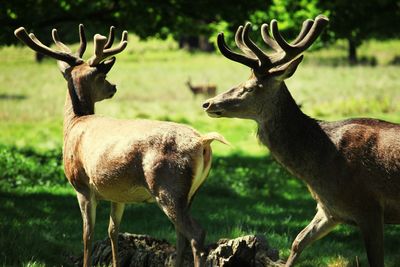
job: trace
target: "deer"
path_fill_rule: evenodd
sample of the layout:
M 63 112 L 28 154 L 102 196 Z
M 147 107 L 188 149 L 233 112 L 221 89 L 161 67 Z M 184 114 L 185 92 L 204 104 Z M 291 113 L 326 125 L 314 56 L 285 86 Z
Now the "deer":
M 272 53 L 265 53 L 249 36 L 252 24 L 248 23 L 244 26 L 239 26 L 235 34 L 235 43 L 242 53 L 233 51 L 226 43 L 223 33 L 217 35 L 217 45 L 222 55 L 231 60 L 243 64 L 251 69 L 251 75 L 247 80 L 216 96 L 205 101 L 201 106 L 210 117 L 217 118 L 222 117 L 248 119 L 255 121 L 257 125 L 257 135 L 260 142 L 268 148 L 272 156 L 294 176 L 305 182 L 312 196 L 317 202 L 316 213 L 313 219 L 297 236 L 292 244 L 290 253 L 285 266 L 293 266 L 304 249 L 316 240 L 325 236 L 338 224 L 349 224 L 358 227 L 363 239 L 369 265 L 375 267 L 384 267 L 383 224 L 400 224 L 400 124 L 369 118 L 355 118 L 339 121 L 325 121 L 312 118 L 301 112 L 284 81 L 292 76 L 303 59 L 303 52 L 312 45 L 329 21 L 327 17 L 320 15 L 313 20 L 309 19 L 304 21 L 297 37 L 290 43 L 285 40 L 279 31 L 278 22 L 274 19 L 269 24 L 262 24 L 261 33 L 263 41 L 272 49 Z
M 195 97 L 200 94 L 210 97 L 215 96 L 216 94 L 216 90 L 217 88 L 215 84 L 209 84 L 209 83 L 201 85 L 192 85 L 191 80 L 189 77 L 188 80 L 187 79 L 186 84 L 190 90 L 193 94 L 194 98 Z
M 189 212 L 193 197 L 207 177 L 211 167 L 212 156 L 211 143 L 215 140 L 228 144 L 223 136 L 214 132 L 202 135 L 191 127 L 179 123 L 147 120 L 121 120 L 95 115 L 95 103 L 113 97 L 117 90 L 115 85 L 107 80 L 106 76 L 116 61 L 115 55 L 123 51 L 127 45 L 127 32 L 123 31 L 120 43 L 112 48 L 116 28 L 111 27 L 108 38 L 99 34 L 94 35 L 94 55 L 86 61 L 82 59 L 87 44 L 83 24 L 79 28 L 80 44 L 78 50 L 75 54 L 60 40 L 56 29 L 52 29 L 52 37 L 58 50 L 43 45 L 32 33 L 28 34 L 22 26 L 13 32 L 23 43 L 33 50 L 46 55 L 57 60 L 61 72 L 67 82 L 68 89 L 64 106 L 63 147 L 63 159 L 65 175 L 76 192 L 83 221 L 84 266 L 90 266 L 97 203 L 102 200 L 111 201 L 111 208 L 108 234 L 111 241 L 112 255 L 112 266 L 119 266 L 118 255 L 118 231 L 126 203 L 137 203 L 156 202 L 175 227 L 177 239 L 176 266 L 182 266 L 184 249 L 190 244 L 194 259 L 194 266 L 204 266 L 205 262 L 204 242 L 205 232 Z

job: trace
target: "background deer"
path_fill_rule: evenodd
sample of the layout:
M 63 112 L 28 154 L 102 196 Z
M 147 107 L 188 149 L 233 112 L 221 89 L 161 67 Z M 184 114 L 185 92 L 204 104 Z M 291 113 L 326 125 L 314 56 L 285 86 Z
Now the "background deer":
M 212 84 L 194 85 L 191 84 L 191 80 L 190 77 L 189 77 L 186 83 L 186 84 L 190 90 L 193 94 L 194 98 L 195 97 L 200 94 L 210 97 L 215 96 L 216 94 L 216 89 L 217 89 L 216 85 Z
M 286 265 L 292 266 L 306 246 L 330 232 L 337 224 L 344 223 L 358 226 L 362 233 L 370 266 L 384 266 L 383 232 L 383 223 L 394 224 L 400 223 L 400 125 L 374 119 L 351 119 L 334 122 L 329 122 L 312 119 L 303 113 L 296 104 L 285 84 L 284 80 L 292 76 L 302 59 L 301 55 L 316 39 L 328 22 L 327 18 L 320 15 L 314 20 L 306 20 L 297 38 L 290 44 L 285 41 L 279 32 L 276 19 L 271 21 L 272 38 L 267 24 L 262 25 L 261 32 L 264 42 L 274 50 L 273 54 L 267 55 L 249 38 L 250 24 L 238 28 L 235 38 L 236 44 L 245 55 L 234 52 L 227 47 L 222 32 L 218 36 L 218 48 L 224 56 L 234 61 L 244 64 L 252 69 L 252 74 L 247 81 L 205 102 L 203 107 L 210 117 L 232 117 L 256 120 L 258 127 L 258 136 L 261 142 L 268 147 L 272 155 L 293 174 L 304 181 L 317 202 L 317 213 L 309 225 L 300 232 L 293 243 Z
M 216 140 L 226 143 L 223 137 L 216 133 L 201 135 L 190 127 L 176 123 L 144 120 L 120 120 L 93 115 L 95 102 L 112 97 L 116 91 L 116 86 L 106 80 L 106 75 L 116 61 L 114 55 L 123 51 L 127 44 L 127 31 L 123 32 L 121 42 L 115 48 L 111 48 L 114 38 L 114 28 L 111 27 L 108 39 L 98 34 L 94 35 L 94 56 L 85 62 L 82 58 L 86 47 L 86 41 L 83 25 L 79 25 L 80 43 L 79 51 L 75 54 L 59 40 L 56 29 L 52 31 L 53 40 L 61 51 L 57 51 L 43 45 L 33 34 L 29 34 L 21 27 L 15 31 L 15 35 L 33 50 L 49 56 L 58 60 L 60 69 L 68 83 L 68 89 L 64 110 L 64 134 L 63 157 L 65 174 L 71 184 L 76 190 L 83 220 L 84 266 L 89 266 L 96 214 L 96 205 L 99 200 L 111 201 L 110 223 L 108 231 L 112 246 L 113 266 L 118 266 L 117 251 L 118 228 L 123 214 L 125 203 L 154 202 L 155 200 L 174 225 L 177 233 L 177 254 L 176 265 L 181 266 L 184 249 L 190 240 L 194 257 L 195 266 L 200 266 L 204 264 L 203 245 L 205 233 L 189 214 L 189 208 L 194 194 L 206 178 L 211 166 L 211 141 Z

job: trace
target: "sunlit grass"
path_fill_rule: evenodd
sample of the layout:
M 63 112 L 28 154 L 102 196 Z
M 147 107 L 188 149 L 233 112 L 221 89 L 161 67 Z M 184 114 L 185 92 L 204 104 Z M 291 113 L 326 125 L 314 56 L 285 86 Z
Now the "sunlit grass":
M 113 99 L 99 103 L 96 108 L 97 113 L 118 118 L 143 118 L 176 121 L 190 125 L 202 132 L 218 131 L 232 143 L 232 147 L 213 143 L 214 165 L 209 178 L 197 196 L 192 208 L 194 216 L 207 231 L 207 242 L 212 242 L 220 238 L 259 233 L 265 234 L 271 246 L 280 249 L 282 257 L 287 257 L 292 241 L 299 231 L 308 224 L 315 212 L 315 204 L 304 184 L 292 177 L 269 156 L 267 149 L 259 144 L 255 135 L 256 125 L 251 121 L 232 119 L 211 119 L 201 110 L 202 97 L 194 98 L 184 84 L 189 75 L 194 83 L 211 82 L 217 84 L 219 93 L 248 78 L 250 72 L 246 67 L 227 60 L 218 54 L 190 53 L 178 50 L 174 42 L 153 40 L 141 43 L 133 37 L 126 51 L 118 56 L 117 62 L 108 79 L 118 85 L 118 91 Z M 0 49 L 3 62 L 0 66 L 0 151 L 14 155 L 16 175 L 23 183 L 19 185 L 10 182 L 14 177 L 0 168 L 0 266 L 49 266 L 65 264 L 67 256 L 81 252 L 81 218 L 74 191 L 64 180 L 60 183 L 53 181 L 63 178 L 61 160 L 63 107 L 66 91 L 66 84 L 54 61 L 49 59 L 40 64 L 33 63 L 33 53 L 27 48 L 4 47 Z M 361 46 L 360 55 L 376 56 L 378 65 L 374 67 L 362 66 L 350 67 L 333 62 L 346 56 L 344 44 L 306 54 L 305 61 L 287 84 L 297 102 L 307 114 L 320 119 L 333 120 L 352 117 L 374 117 L 400 123 L 400 89 L 399 67 L 387 65 L 400 46 L 400 41 L 377 42 L 373 41 Z M 367 263 L 359 232 L 349 226 L 340 226 L 335 231 L 306 250 L 298 266 L 354 266 L 356 255 L 362 263 Z M 174 241 L 175 234 L 172 226 L 156 205 L 130 205 L 124 217 L 121 231 L 145 234 Z M 400 232 L 398 226 L 388 226 L 385 230 L 386 266 L 397 266 L 400 261 L 397 242 Z M 107 231 L 109 206 L 103 202 L 98 209 L 96 239 L 104 239 Z M 35 182 L 35 179 L 50 180 L 50 184 Z M 93 49 L 89 45 L 87 58 Z M 9 182 L 2 184 L 6 175 Z

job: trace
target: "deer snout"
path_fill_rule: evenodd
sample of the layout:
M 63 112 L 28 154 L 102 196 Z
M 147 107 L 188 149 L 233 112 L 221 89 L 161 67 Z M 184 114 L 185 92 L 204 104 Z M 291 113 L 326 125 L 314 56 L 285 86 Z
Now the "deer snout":
M 219 117 L 222 115 L 223 111 L 219 106 L 213 99 L 210 99 L 206 101 L 202 104 L 203 109 L 207 112 L 207 114 L 211 117 Z
M 207 102 L 207 101 L 203 103 L 202 106 L 204 110 L 207 110 L 208 108 L 211 104 L 211 102 Z

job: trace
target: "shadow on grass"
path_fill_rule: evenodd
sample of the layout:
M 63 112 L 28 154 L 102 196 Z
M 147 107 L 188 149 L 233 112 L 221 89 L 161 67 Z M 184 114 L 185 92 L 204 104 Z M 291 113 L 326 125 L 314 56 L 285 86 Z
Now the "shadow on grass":
M 228 157 L 216 157 L 210 176 L 195 198 L 192 208 L 192 214 L 207 231 L 207 241 L 211 242 L 223 237 L 233 238 L 241 235 L 259 233 L 265 234 L 271 245 L 281 250 L 286 258 L 292 241 L 297 234 L 314 217 L 315 203 L 305 187 L 300 181 L 294 179 L 270 157 L 251 157 L 243 155 L 233 155 Z M 68 265 L 67 256 L 80 254 L 82 247 L 82 236 L 80 211 L 73 192 L 59 192 L 52 187 L 43 187 L 36 193 L 27 193 L 23 190 L 9 189 L 0 192 L 0 261 L 4 266 L 17 265 L 33 261 L 53 266 Z M 340 255 L 351 261 L 357 254 L 365 263 L 365 257 L 361 240 L 357 231 L 350 227 L 342 227 L 307 249 L 300 259 L 299 266 L 314 266 L 328 263 Z M 174 228 L 155 204 L 140 204 L 127 206 L 121 226 L 121 232 L 145 234 L 175 242 Z M 385 249 L 388 266 L 396 266 L 395 263 L 400 261 L 398 254 L 400 228 L 396 226 L 389 226 L 385 234 Z M 107 234 L 109 205 L 103 201 L 98 208 L 95 239 L 103 239 Z M 65 182 L 65 188 L 70 186 Z

